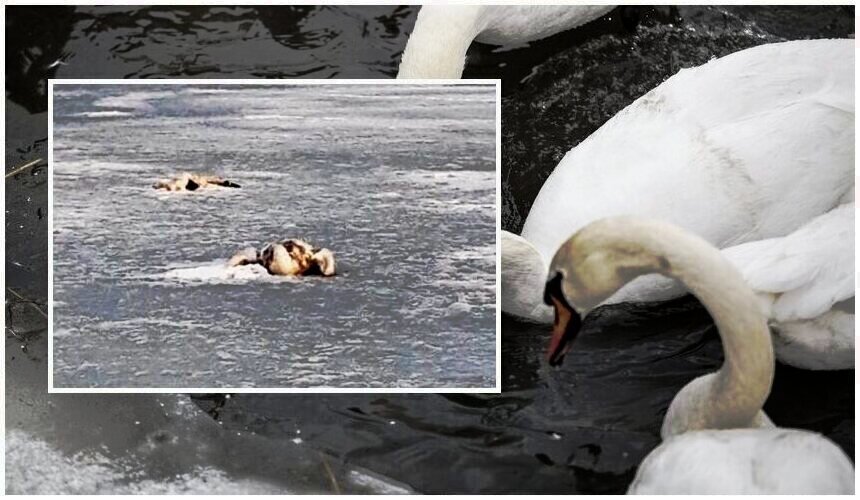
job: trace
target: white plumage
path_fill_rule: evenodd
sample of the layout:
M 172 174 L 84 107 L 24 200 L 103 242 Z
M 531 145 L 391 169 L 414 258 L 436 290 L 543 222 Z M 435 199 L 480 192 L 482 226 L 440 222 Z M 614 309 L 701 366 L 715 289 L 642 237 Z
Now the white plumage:
M 811 369 L 845 369 L 854 367 L 854 246 L 855 202 L 840 205 L 832 210 L 811 220 L 799 229 L 784 237 L 773 238 L 741 244 L 724 250 L 724 255 L 739 269 L 747 283 L 760 297 L 764 314 L 769 318 L 775 337 L 775 346 L 778 357 L 785 362 L 799 367 Z
M 614 6 L 600 5 L 471 5 L 428 5 L 422 7 L 402 57 L 398 78 L 461 78 L 464 67 L 467 49 L 473 40 L 494 45 L 520 44 L 547 37 L 565 30 L 577 27 L 601 16 L 611 10 Z
M 760 247 L 735 250 L 731 261 L 748 275 L 756 289 L 754 275 L 789 280 L 772 264 L 780 259 L 766 254 L 779 245 L 765 240 L 788 237 L 820 216 L 850 202 L 850 225 L 845 211 L 827 225 L 836 239 L 846 236 L 851 244 L 805 254 L 823 259 L 819 263 L 809 260 L 792 270 L 792 275 L 806 271 L 805 288 L 818 290 L 833 287 L 834 272 L 823 273 L 818 267 L 839 268 L 836 274 L 853 277 L 854 124 L 854 40 L 812 40 L 763 45 L 732 54 L 695 68 L 682 70 L 614 116 L 596 132 L 566 154 L 542 187 L 524 224 L 522 236 L 503 235 L 502 309 L 541 323 L 550 320 L 549 309 L 540 303 L 541 291 L 524 291 L 523 287 L 533 287 L 538 278 L 526 275 L 526 270 L 545 269 L 547 260 L 567 237 L 596 218 L 630 214 L 666 220 L 694 232 L 722 250 L 761 241 Z M 810 317 L 805 311 L 822 311 L 821 294 L 775 289 L 780 296 L 771 309 L 771 323 L 794 346 L 789 349 L 778 343 L 777 357 L 788 363 L 807 368 L 843 368 L 853 366 L 853 325 L 848 341 L 845 317 Z M 682 287 L 654 275 L 641 277 L 610 298 L 606 302 L 663 300 L 683 294 Z M 828 343 L 828 348 L 796 349 L 811 330 L 829 332 L 840 339 Z M 784 240 L 784 244 L 820 248 L 808 230 Z M 848 299 L 846 286 L 837 285 L 836 302 Z M 742 262 L 757 250 L 756 264 Z
M 649 454 L 640 465 L 633 481 L 628 490 L 628 494 L 854 494 L 854 470 L 843 451 L 832 442 L 815 433 L 790 429 L 731 429 L 733 430 L 694 431 L 669 438 Z
M 718 371 L 693 379 L 674 396 L 665 416 L 660 433 L 665 441 L 644 459 L 628 492 L 648 494 L 724 494 L 747 493 L 770 494 L 854 494 L 854 467 L 841 449 L 822 435 L 806 431 L 777 428 L 761 410 L 771 388 L 774 371 L 774 354 L 764 314 L 755 293 L 725 255 L 699 237 L 665 222 L 635 217 L 612 217 L 590 223 L 563 243 L 552 259 L 548 272 L 555 278 L 546 285 L 546 294 L 558 311 L 549 353 L 550 363 L 558 362 L 582 326 L 579 320 L 571 321 L 577 314 L 585 315 L 633 278 L 656 271 L 668 279 L 677 280 L 699 299 L 710 312 L 722 340 L 725 361 Z

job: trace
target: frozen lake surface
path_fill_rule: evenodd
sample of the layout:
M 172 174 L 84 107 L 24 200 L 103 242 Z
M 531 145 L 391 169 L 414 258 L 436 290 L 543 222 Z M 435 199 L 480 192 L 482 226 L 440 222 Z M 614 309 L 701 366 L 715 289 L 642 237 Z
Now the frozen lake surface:
M 493 86 L 392 86 L 342 85 L 259 86 L 197 85 L 193 86 L 63 85 L 54 90 L 54 384 L 58 387 L 494 387 L 496 370 L 495 293 L 495 90 Z M 338 276 L 289 278 L 269 276 L 260 266 L 226 269 L 226 260 L 240 248 L 297 236 L 336 252 Z M 152 189 L 151 182 L 185 170 L 221 174 L 243 187 L 172 194 Z

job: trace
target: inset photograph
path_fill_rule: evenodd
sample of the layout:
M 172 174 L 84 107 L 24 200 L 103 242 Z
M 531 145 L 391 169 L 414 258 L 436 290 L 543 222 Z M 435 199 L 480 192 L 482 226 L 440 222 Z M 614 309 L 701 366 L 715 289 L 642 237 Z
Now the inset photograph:
M 497 278 L 499 94 L 497 81 L 421 84 L 386 81 L 145 81 L 62 81 L 51 82 L 50 335 L 50 387 L 55 392 L 192 389 L 196 391 L 305 390 L 498 392 Z

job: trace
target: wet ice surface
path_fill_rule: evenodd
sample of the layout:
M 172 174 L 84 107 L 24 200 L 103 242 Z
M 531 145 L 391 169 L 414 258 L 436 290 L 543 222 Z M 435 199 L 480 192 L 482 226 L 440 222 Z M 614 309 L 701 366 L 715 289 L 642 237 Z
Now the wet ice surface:
M 365 471 L 336 469 L 343 476 L 342 483 L 329 483 L 330 488 L 315 488 L 304 485 L 287 475 L 281 482 L 273 477 L 261 478 L 237 476 L 220 468 L 207 465 L 190 465 L 186 468 L 173 467 L 169 473 L 149 474 L 140 460 L 145 459 L 144 452 L 136 450 L 137 455 L 132 460 L 113 457 L 91 449 L 82 450 L 75 453 L 65 453 L 33 434 L 11 429 L 6 436 L 6 460 L 8 464 L 5 474 L 8 494 L 66 494 L 87 495 L 109 493 L 124 495 L 140 494 L 157 495 L 196 494 L 266 495 L 279 494 L 327 494 L 345 491 L 356 494 L 405 494 L 411 492 L 408 488 L 388 481 Z M 320 483 L 331 479 L 324 476 L 326 464 L 321 460 L 310 471 Z M 294 448 L 282 450 L 286 454 L 299 455 L 313 451 L 299 452 Z M 280 471 L 295 474 L 309 474 L 308 470 Z M 175 448 L 175 442 L 151 445 Z M 258 460 L 257 456 L 245 455 L 244 460 Z M 246 452 L 254 452 L 253 447 L 247 447 Z M 184 468 L 187 472 L 173 473 Z
M 670 399 L 687 381 L 717 367 L 722 359 L 718 337 L 705 311 L 689 298 L 674 304 L 608 309 L 590 321 L 562 368 L 550 371 L 540 363 L 548 335 L 545 328 L 503 318 L 503 395 L 244 395 L 217 402 L 197 400 L 226 429 L 243 434 L 224 444 L 224 450 L 241 447 L 242 451 L 226 460 L 231 467 L 252 469 L 268 462 L 259 453 L 272 443 L 292 444 L 298 438 L 308 448 L 405 482 L 421 492 L 624 493 L 641 459 L 659 443 L 659 427 Z M 50 15 L 7 16 L 9 32 L 23 35 L 7 38 L 7 68 L 23 68 L 7 76 L 7 166 L 43 154 L 48 122 L 43 111 L 48 104 L 38 82 L 44 67 L 67 50 L 75 52 L 66 65 L 54 68 L 60 77 L 121 76 L 384 76 L 396 73 L 396 60 L 417 9 L 390 7 L 321 8 L 219 9 L 218 25 L 205 17 L 217 8 L 129 7 L 94 7 Z M 682 7 L 624 7 L 583 28 L 513 51 L 473 45 L 466 76 L 503 77 L 503 160 L 506 208 L 505 228 L 516 232 L 543 180 L 565 152 L 634 99 L 682 67 L 699 64 L 707 58 L 756 44 L 787 39 L 849 36 L 854 32 L 854 7 Z M 158 403 L 142 394 L 118 401 L 115 396 L 46 396 L 44 374 L 26 372 L 30 358 L 7 365 L 7 407 L 44 415 L 26 429 L 58 447 L 71 441 L 78 448 L 96 449 L 128 431 L 115 428 L 74 441 L 78 433 L 108 408 L 124 405 L 143 422 L 157 427 L 161 421 L 148 410 Z M 811 372 L 778 366 L 773 390 L 765 409 L 778 425 L 821 431 L 854 457 L 854 372 Z M 7 284 L 44 304 L 47 284 L 45 267 L 46 221 L 37 214 L 46 207 L 45 166 L 7 182 Z M 204 455 L 189 452 L 163 468 L 184 475 L 190 466 L 214 466 L 220 454 Z M 297 491 L 305 471 L 292 469 L 279 474 L 281 491 Z M 54 459 L 54 454 L 21 455 L 15 465 L 22 468 Z M 302 463 L 303 453 L 282 451 L 276 463 L 285 467 Z M 228 432 L 213 437 L 189 432 L 189 442 L 218 443 Z M 27 332 L 21 319 L 10 322 L 28 339 L 44 337 L 44 330 Z M 307 483 L 316 482 L 316 491 L 331 491 L 327 477 L 311 474 Z M 117 446 L 116 457 L 141 457 L 135 446 Z M 9 390 L 35 378 L 33 391 L 23 396 Z M 16 484 L 17 491 L 36 491 L 43 479 Z M 26 340 L 32 356 L 44 357 L 45 347 Z M 27 310 L 18 299 L 6 297 L 16 313 Z M 70 430 L 59 437 L 49 431 L 60 422 Z M 263 27 L 237 37 L 235 26 Z M 7 415 L 9 426 L 18 430 L 26 424 Z M 335 470 L 335 475 L 344 485 L 352 474 Z M 69 401 L 81 407 L 74 413 L 59 405 Z M 6 344 L 18 350 L 22 341 L 9 337 Z M 113 492 L 118 484 L 106 482 L 100 491 Z M 292 48 L 270 42 L 266 29 L 276 39 Z M 229 51 L 242 57 L 221 59 Z M 13 56 L 29 53 L 26 62 Z
M 491 86 L 410 86 L 174 87 L 160 86 L 62 86 L 54 92 L 54 130 L 54 384 L 61 387 L 495 387 L 495 89 Z M 339 271 L 335 278 L 271 276 L 259 265 L 228 269 L 225 262 L 237 250 L 295 236 L 334 251 Z M 152 181 L 184 170 L 219 173 L 243 187 L 174 193 L 151 189 Z
M 277 485 L 254 481 L 233 479 L 220 470 L 207 467 L 194 468 L 189 472 L 168 478 L 129 480 L 139 474 L 135 467 L 124 464 L 96 451 L 80 451 L 70 456 L 61 452 L 36 436 L 19 430 L 11 430 L 6 437 L 6 460 L 11 466 L 6 469 L 6 480 L 10 487 L 6 493 L 13 494 L 97 494 L 108 490 L 116 494 L 204 494 L 216 490 L 222 494 L 275 494 L 284 492 Z M 24 464 L 33 464 L 26 467 L 20 467 Z
M 404 486 L 369 471 L 322 454 L 301 441 L 273 440 L 250 431 L 223 428 L 201 411 L 184 395 L 144 395 L 46 394 L 47 374 L 45 320 L 39 314 L 25 315 L 21 310 L 10 316 L 7 309 L 7 321 L 26 342 L 10 337 L 6 339 L 6 405 L 5 476 L 7 493 L 32 494 L 179 494 L 366 493 L 400 493 L 408 491 Z

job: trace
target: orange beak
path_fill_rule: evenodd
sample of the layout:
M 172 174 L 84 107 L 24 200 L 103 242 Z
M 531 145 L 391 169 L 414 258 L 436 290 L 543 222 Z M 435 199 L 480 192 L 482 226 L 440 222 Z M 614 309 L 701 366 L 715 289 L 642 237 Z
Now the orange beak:
M 551 298 L 555 311 L 555 319 L 552 336 L 547 351 L 547 360 L 550 366 L 557 366 L 561 364 L 566 354 L 570 351 L 573 342 L 581 329 L 581 318 L 579 314 L 562 301 L 554 297 Z

